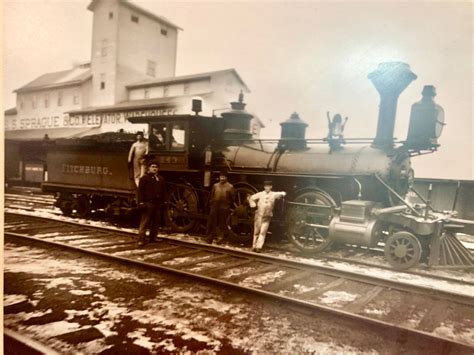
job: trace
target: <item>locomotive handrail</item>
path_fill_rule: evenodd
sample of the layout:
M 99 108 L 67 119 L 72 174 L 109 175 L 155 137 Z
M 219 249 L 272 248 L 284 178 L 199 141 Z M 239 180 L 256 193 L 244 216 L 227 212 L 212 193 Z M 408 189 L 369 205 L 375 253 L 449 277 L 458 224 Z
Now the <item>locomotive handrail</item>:
M 241 138 L 237 139 L 223 139 L 222 142 L 243 142 L 262 143 L 285 142 L 292 142 L 305 141 L 308 143 L 322 143 L 327 144 L 327 138 L 310 138 L 306 139 L 296 138 L 244 138 L 244 139 Z M 369 143 L 373 142 L 376 138 L 344 138 L 344 143 Z M 398 140 L 394 138 L 393 143 L 403 143 L 403 141 Z
M 377 174 L 374 174 L 377 180 L 380 182 L 392 193 L 404 204 L 417 216 L 423 216 L 407 202 L 394 190 Z

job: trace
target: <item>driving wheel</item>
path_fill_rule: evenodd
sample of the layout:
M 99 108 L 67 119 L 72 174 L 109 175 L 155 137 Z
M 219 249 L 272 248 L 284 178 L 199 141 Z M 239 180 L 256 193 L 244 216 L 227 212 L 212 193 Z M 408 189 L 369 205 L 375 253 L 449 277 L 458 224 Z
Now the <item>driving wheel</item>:
M 336 206 L 334 200 L 327 194 L 319 190 L 306 190 L 296 195 L 293 201 L 298 204 L 290 204 L 288 211 L 288 239 L 299 249 L 305 253 L 315 253 L 320 252 L 330 247 L 334 242 L 329 239 L 328 226 L 332 216 L 332 207 Z

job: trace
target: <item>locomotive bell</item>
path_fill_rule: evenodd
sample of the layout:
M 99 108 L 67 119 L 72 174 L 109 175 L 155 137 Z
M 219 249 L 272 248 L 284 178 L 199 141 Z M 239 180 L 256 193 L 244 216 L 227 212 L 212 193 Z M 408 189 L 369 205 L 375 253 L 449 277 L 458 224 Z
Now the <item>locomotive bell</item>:
M 397 104 L 399 95 L 403 92 L 410 83 L 418 77 L 411 70 L 408 64 L 400 62 L 388 62 L 379 64 L 378 69 L 368 75 L 368 76 L 379 93 L 380 99 L 377 132 L 372 146 L 383 149 L 389 149 L 393 147 L 393 141 Z
M 223 113 L 221 115 L 224 119 L 224 139 L 250 139 L 252 135 L 250 127 L 251 125 L 250 123 L 254 115 L 249 114 L 245 109 L 246 104 L 243 101 L 244 96 L 241 90 L 238 102 L 231 102 L 231 110 Z
M 429 149 L 437 146 L 438 144 L 437 140 L 441 134 L 444 124 L 444 109 L 433 101 L 436 95 L 436 91 L 435 87 L 431 85 L 424 86 L 422 93 L 422 99 L 418 102 L 414 103 L 411 108 L 410 120 L 407 138 L 405 144 L 406 147 L 410 149 Z
M 281 137 L 278 144 L 278 148 L 287 148 L 291 150 L 304 149 L 306 148 L 305 131 L 308 124 L 300 119 L 299 115 L 295 112 L 285 121 L 280 123 L 281 127 Z

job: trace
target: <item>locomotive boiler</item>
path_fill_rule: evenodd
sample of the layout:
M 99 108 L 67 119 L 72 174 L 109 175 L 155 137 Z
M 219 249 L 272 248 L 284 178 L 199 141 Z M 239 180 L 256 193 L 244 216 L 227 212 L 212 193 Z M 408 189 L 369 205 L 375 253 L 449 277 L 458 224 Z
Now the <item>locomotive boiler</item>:
M 287 199 L 276 207 L 272 227 L 273 232 L 283 231 L 302 252 L 313 253 L 322 251 L 335 243 L 361 245 L 371 247 L 381 241 L 385 242 L 386 258 L 396 268 L 412 267 L 425 256 L 430 265 L 474 265 L 472 255 L 454 238 L 458 227 L 451 215 L 439 214 L 431 208 L 428 202 L 423 206 L 411 206 L 403 199 L 411 187 L 414 175 L 410 160 L 414 156 L 435 152 L 439 146 L 437 140 L 444 124 L 444 113 L 442 108 L 434 102 L 435 91 L 433 86 L 425 86 L 422 100 L 412 106 L 409 130 L 406 140 L 398 141 L 393 138 L 398 97 L 416 76 L 405 63 L 392 62 L 380 64 L 369 76 L 380 95 L 379 115 L 375 139 L 348 139 L 343 136 L 344 122 L 340 116 L 328 117 L 328 135 L 321 139 L 308 139 L 304 136 L 307 125 L 295 112 L 288 120 L 281 123 L 282 133 L 280 139 L 253 139 L 250 128 L 251 115 L 246 110 L 242 94 L 221 117 L 200 116 L 197 104 L 194 115 L 172 115 L 152 117 L 133 117 L 128 120 L 133 123 L 148 124 L 150 133 L 154 130 L 161 132 L 163 140 L 159 146 L 149 147 L 149 158 L 160 161 L 160 172 L 168 182 L 167 213 L 168 224 L 176 231 L 185 232 L 202 230 L 207 217 L 210 187 L 219 170 L 227 169 L 230 181 L 237 190 L 237 200 L 227 223 L 231 238 L 241 241 L 250 241 L 253 224 L 253 213 L 248 204 L 248 197 L 262 187 L 264 180 L 272 179 L 275 189 L 287 191 Z M 60 167 L 49 173 L 49 181 L 43 185 L 44 190 L 58 193 L 58 203 L 60 207 L 68 206 L 68 212 L 77 211 L 81 205 L 81 211 L 104 207 L 113 213 L 133 207 L 134 188 L 124 167 L 127 157 L 122 151 L 106 143 L 103 150 L 94 142 L 94 157 L 107 169 L 95 185 L 81 172 L 80 163 L 68 164 L 77 167 L 66 173 Z M 60 161 L 63 166 L 70 159 L 81 159 L 74 142 L 59 144 L 49 156 L 48 167 Z

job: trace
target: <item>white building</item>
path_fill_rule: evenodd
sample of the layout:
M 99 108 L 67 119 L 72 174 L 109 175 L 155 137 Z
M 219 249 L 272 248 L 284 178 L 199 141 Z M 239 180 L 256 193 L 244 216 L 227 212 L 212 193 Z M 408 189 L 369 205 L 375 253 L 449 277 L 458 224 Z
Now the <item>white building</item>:
M 130 130 L 138 128 L 129 124 L 126 118 L 130 115 L 182 114 L 191 113 L 191 100 L 198 97 L 203 103 L 203 115 L 219 114 L 223 108 L 229 107 L 229 101 L 236 101 L 239 91 L 250 92 L 247 86 L 235 69 L 230 69 L 175 77 L 178 33 L 182 29 L 165 18 L 156 15 L 126 0 L 93 0 L 88 7 L 93 14 L 91 61 L 68 70 L 49 73 L 43 75 L 16 90 L 17 98 L 16 108 L 5 111 L 5 136 L 7 140 L 40 140 L 47 134 L 50 139 L 71 137 L 121 129 Z M 258 135 L 262 124 L 257 118 L 253 124 L 254 134 Z

